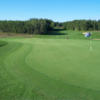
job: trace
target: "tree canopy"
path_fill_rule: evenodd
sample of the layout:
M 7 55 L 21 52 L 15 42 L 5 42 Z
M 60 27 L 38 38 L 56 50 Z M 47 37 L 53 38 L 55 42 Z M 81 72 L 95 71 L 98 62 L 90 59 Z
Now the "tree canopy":
M 52 25 L 52 21 L 51 20 L 43 19 L 30 19 L 32 20 L 24 21 L 0 21 L 0 32 L 9 32 L 18 33 L 22 33 L 37 34 L 46 34 L 47 32 L 48 31 L 52 29 L 53 28 Z
M 87 31 L 90 30 L 100 30 L 100 21 L 90 20 L 76 20 L 72 21 L 63 23 L 64 28 L 68 30 L 80 30 L 78 31 L 83 30 Z
M 76 30 L 80 31 L 83 30 L 81 31 L 85 30 L 83 31 L 94 30 L 100 30 L 100 19 L 99 21 L 91 20 L 76 20 L 62 23 L 51 21 L 53 20 L 43 19 L 29 19 L 31 20 L 23 21 L 0 21 L 0 32 L 6 32 L 17 33 L 21 33 L 28 34 L 26 33 L 31 34 L 48 34 L 48 31 L 51 31 L 53 29 L 61 29 L 72 30 Z

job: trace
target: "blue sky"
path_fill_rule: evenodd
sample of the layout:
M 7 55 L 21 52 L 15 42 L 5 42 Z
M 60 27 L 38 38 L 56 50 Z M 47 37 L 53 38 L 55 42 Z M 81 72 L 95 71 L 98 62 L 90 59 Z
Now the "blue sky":
M 100 19 L 100 0 L 0 0 L 0 20 L 27 20 L 31 18 L 45 18 L 52 19 L 52 20 L 61 22 L 66 21 L 78 19 L 93 19 L 97 20 Z

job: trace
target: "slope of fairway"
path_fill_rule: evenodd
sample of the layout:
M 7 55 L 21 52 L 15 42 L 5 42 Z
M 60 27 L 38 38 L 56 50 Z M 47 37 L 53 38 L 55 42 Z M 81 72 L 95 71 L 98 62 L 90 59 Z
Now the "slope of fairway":
M 87 40 L 76 40 L 54 39 L 47 39 L 21 38 L 20 39 L 16 38 L 6 38 L 1 40 L 8 42 L 8 44 L 0 47 L 0 100 L 99 100 L 100 98 L 100 77 L 99 79 L 100 73 L 100 46 L 99 48 L 100 41 L 91 41 L 91 42 Z

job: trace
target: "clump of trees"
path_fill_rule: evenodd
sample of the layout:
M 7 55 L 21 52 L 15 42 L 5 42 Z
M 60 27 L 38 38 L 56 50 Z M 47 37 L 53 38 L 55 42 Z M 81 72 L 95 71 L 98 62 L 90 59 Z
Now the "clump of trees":
M 45 19 L 31 19 L 27 21 L 0 21 L 0 32 L 6 32 L 19 33 L 23 33 L 38 34 L 47 34 L 48 31 L 53 29 L 52 22 L 53 24 L 53 21 Z
M 53 20 L 43 19 L 29 19 L 31 20 L 23 21 L 0 21 L 0 32 L 5 32 L 9 33 L 7 32 L 16 33 L 21 33 L 28 34 L 26 33 L 33 34 L 48 34 L 48 31 L 50 31 L 54 29 L 60 29 L 73 30 L 77 30 L 82 31 L 80 30 L 84 31 L 82 30 L 86 31 L 91 30 L 100 30 L 100 21 L 90 20 L 76 20 L 62 23 L 56 22 L 51 21 Z
M 87 31 L 88 30 L 100 30 L 100 21 L 90 20 L 73 20 L 75 21 L 71 21 L 63 23 L 64 28 L 68 30 L 79 30 L 79 31 L 83 30 Z

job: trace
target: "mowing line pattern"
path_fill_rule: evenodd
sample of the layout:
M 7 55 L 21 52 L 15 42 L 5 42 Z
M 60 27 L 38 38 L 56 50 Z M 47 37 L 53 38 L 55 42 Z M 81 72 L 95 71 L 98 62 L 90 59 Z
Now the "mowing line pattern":
M 0 47 L 0 100 L 99 100 L 100 98 L 99 93 L 100 95 L 100 78 L 99 80 L 100 70 L 99 66 L 100 64 L 99 59 L 98 59 L 100 56 L 99 52 L 100 48 L 98 47 L 99 41 L 93 41 L 94 50 L 90 52 L 88 45 L 88 41 L 86 40 L 74 40 L 56 39 L 58 40 L 52 39 L 36 39 L 30 38 L 32 39 L 24 38 L 11 38 L 13 39 L 5 38 L 7 39 L 2 39 L 2 40 L 7 42 L 7 45 L 3 46 Z

